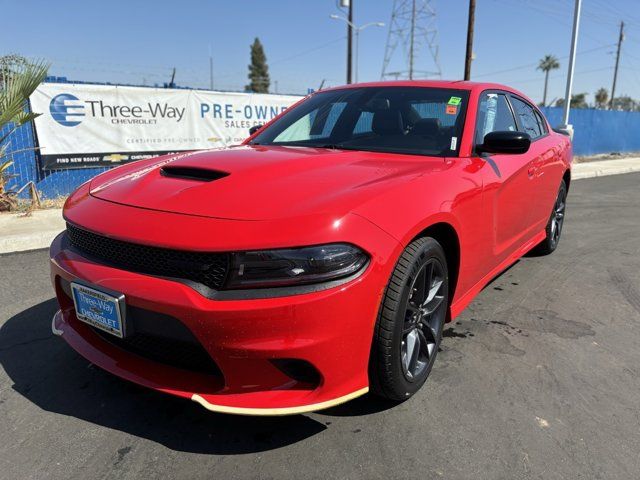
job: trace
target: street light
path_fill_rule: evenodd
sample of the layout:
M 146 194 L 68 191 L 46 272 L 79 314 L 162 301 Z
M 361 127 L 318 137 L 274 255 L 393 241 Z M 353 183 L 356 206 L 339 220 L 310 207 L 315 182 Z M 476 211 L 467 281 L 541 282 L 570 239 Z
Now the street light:
M 370 26 L 384 27 L 386 25 L 382 22 L 371 22 L 363 25 L 359 27 L 355 25 L 346 18 L 331 13 L 330 18 L 343 21 L 347 23 L 355 32 L 355 82 L 358 83 L 358 61 L 359 39 L 359 32 Z

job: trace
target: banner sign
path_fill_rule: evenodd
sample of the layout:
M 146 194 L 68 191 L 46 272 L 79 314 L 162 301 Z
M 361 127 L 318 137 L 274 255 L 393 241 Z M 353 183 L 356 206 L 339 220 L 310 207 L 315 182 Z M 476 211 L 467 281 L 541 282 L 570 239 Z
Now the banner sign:
M 102 166 L 111 166 L 173 152 L 196 150 L 239 144 L 248 137 L 248 128 L 268 122 L 302 97 L 293 96 L 136 87 L 75 84 L 43 83 L 30 98 L 32 112 L 41 113 L 35 122 L 43 169 L 87 168 Z

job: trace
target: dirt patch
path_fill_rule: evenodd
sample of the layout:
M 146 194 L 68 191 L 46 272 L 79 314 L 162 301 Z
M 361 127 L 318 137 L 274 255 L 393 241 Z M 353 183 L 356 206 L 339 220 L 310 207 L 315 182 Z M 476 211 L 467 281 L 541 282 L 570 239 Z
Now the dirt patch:
M 574 163 L 585 163 L 597 161 L 614 160 L 624 159 L 625 158 L 640 157 L 640 152 L 612 152 L 610 153 L 593 155 L 589 156 L 574 156 Z

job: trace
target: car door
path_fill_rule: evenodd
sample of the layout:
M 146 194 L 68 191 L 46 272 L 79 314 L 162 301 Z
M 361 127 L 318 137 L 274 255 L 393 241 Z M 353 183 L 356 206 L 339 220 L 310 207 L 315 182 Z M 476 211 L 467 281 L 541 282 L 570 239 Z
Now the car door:
M 491 167 L 486 176 L 485 195 L 487 211 L 493 238 L 491 255 L 497 264 L 520 247 L 530 233 L 531 221 L 531 200 L 533 193 L 533 163 L 530 154 L 489 154 L 483 153 L 479 156 Z M 492 90 L 482 93 L 479 100 L 475 140 L 476 145 L 482 144 L 485 135 L 494 131 L 515 131 L 519 129 L 507 92 Z
M 532 162 L 530 174 L 532 193 L 529 203 L 530 214 L 529 218 L 530 226 L 536 233 L 546 225 L 553 205 L 559 184 L 560 175 L 555 174 L 554 162 L 557 156 L 554 139 L 549 135 L 548 128 L 541 115 L 533 105 L 520 97 L 512 94 L 510 98 L 520 131 L 528 133 L 531 138 L 531 145 L 528 153 Z

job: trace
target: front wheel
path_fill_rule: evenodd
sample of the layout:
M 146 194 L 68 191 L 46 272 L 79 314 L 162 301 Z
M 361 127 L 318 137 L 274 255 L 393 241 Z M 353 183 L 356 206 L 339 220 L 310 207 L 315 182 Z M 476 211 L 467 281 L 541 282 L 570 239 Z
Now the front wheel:
M 424 384 L 432 368 L 440 343 L 448 306 L 449 279 L 445 254 L 440 244 L 434 238 L 426 237 L 415 240 L 405 249 L 396 266 L 385 292 L 375 329 L 370 366 L 370 383 L 373 392 L 388 399 L 399 401 L 409 398 Z
M 564 180 L 562 179 L 558 192 L 551 214 L 546 227 L 546 238 L 539 244 L 535 247 L 534 252 L 541 255 L 547 255 L 551 253 L 556 249 L 559 242 L 565 217 L 567 190 L 566 185 Z

